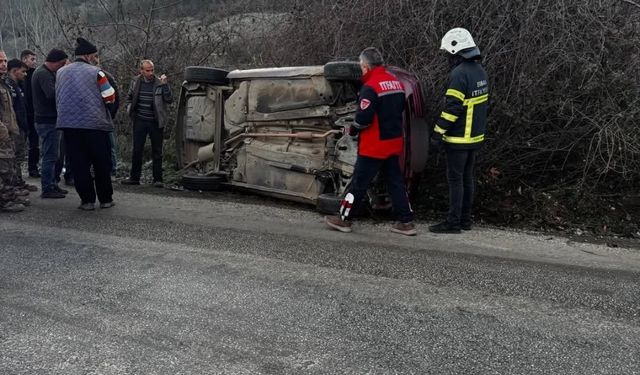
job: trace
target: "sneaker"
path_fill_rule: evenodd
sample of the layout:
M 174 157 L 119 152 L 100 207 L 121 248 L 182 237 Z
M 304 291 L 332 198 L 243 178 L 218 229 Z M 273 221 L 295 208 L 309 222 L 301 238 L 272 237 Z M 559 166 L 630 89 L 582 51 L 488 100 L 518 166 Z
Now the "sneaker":
M 131 178 L 127 178 L 127 179 L 121 181 L 121 184 L 126 185 L 140 185 L 140 181 L 138 180 L 132 180 Z
M 325 223 L 330 227 L 337 230 L 345 233 L 349 233 L 352 232 L 352 224 L 349 222 L 342 220 L 340 216 L 334 215 L 332 216 L 325 216 Z
M 42 192 L 41 197 L 41 198 L 46 199 L 56 199 L 65 198 L 66 196 L 65 194 L 58 191 L 53 190 L 51 191 Z
M 164 188 L 164 183 L 161 181 L 155 181 L 154 183 L 153 181 L 153 186 L 159 188 Z
M 429 231 L 435 233 L 461 233 L 461 230 L 459 225 L 453 225 L 446 221 L 444 221 L 440 223 L 435 225 L 429 226 Z
M 40 178 L 41 176 L 41 174 L 36 170 L 34 171 L 29 171 L 28 173 L 30 177 L 35 178 Z
M 100 208 L 103 209 L 110 208 L 115 206 L 115 202 L 111 201 L 112 202 L 100 203 Z
M 28 184 L 25 183 L 22 188 L 27 190 L 31 192 L 36 192 L 38 191 L 38 187 L 34 185 Z
M 2 212 L 13 213 L 20 212 L 25 210 L 25 206 L 19 203 L 12 202 L 8 202 L 6 203 L 0 207 L 0 211 Z
M 95 204 L 93 203 L 82 203 L 79 207 L 78 205 L 78 209 L 86 211 L 91 211 L 95 210 Z
M 391 228 L 391 232 L 400 234 L 408 236 L 414 236 L 418 233 L 413 222 L 403 223 L 398 223 L 394 224 Z
M 54 187 L 54 191 L 61 193 L 66 195 L 67 193 L 68 195 L 69 191 L 65 189 L 60 188 L 58 185 L 55 185 Z

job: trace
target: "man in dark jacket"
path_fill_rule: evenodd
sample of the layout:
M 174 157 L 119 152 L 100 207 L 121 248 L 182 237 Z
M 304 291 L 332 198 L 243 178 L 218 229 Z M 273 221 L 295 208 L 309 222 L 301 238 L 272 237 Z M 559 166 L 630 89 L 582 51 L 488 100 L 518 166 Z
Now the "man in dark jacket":
M 153 169 L 153 184 L 157 187 L 163 187 L 162 156 L 162 146 L 164 135 L 164 130 L 168 122 L 167 105 L 173 101 L 171 90 L 165 75 L 158 77 L 154 74 L 154 63 L 150 60 L 143 60 L 140 64 L 140 75 L 135 77 L 130 84 L 126 100 L 129 115 L 133 125 L 133 143 L 132 164 L 130 177 L 121 183 L 128 185 L 139 185 L 140 181 L 144 146 L 148 134 L 151 141 Z
M 28 121 L 25 96 L 20 85 L 24 80 L 26 74 L 27 66 L 23 62 L 18 59 L 13 59 L 8 62 L 6 79 L 5 80 L 8 87 L 10 88 L 13 101 L 13 107 L 20 132 L 14 139 L 15 143 L 15 167 L 16 187 L 26 189 L 30 191 L 37 191 L 37 187 L 26 183 L 22 176 L 22 166 L 25 161 L 26 157 L 28 126 Z
M 68 56 L 64 51 L 57 49 L 52 49 L 48 54 L 43 65 L 37 68 L 33 74 L 32 81 L 32 94 L 34 110 L 35 127 L 40 139 L 42 156 L 41 167 L 42 198 L 65 198 L 66 191 L 58 186 L 55 179 L 56 171 L 56 163 L 58 158 L 60 138 L 56 126 L 57 116 L 55 86 L 56 78 L 56 72 L 68 62 Z
M 449 63 L 452 69 L 449 75 L 449 81 L 446 93 L 446 103 L 445 108 L 437 122 L 432 135 L 432 144 L 437 148 L 440 143 L 444 143 L 447 157 L 447 172 L 449 187 L 449 210 L 447 220 L 429 227 L 430 232 L 441 233 L 460 233 L 461 229 L 470 230 L 472 225 L 471 214 L 475 184 L 474 172 L 476 155 L 484 141 L 487 124 L 487 119 L 489 92 L 488 77 L 480 62 L 481 54 L 470 33 L 464 28 L 455 28 L 446 33 L 442 40 L 441 47 L 448 55 Z
M 29 176 L 38 178 L 41 177 L 39 171 L 38 166 L 40 155 L 39 142 L 39 138 L 34 125 L 34 111 L 32 93 L 31 80 L 37 66 L 37 57 L 35 53 L 30 50 L 23 50 L 20 56 L 22 62 L 26 64 L 27 68 L 27 72 L 24 81 L 20 83 L 26 99 L 26 105 L 28 129 L 28 166 Z
M 359 135 L 358 155 L 349 191 L 341 204 L 340 215 L 328 216 L 324 219 L 327 225 L 342 232 L 352 232 L 350 217 L 358 208 L 366 194 L 369 184 L 381 170 L 392 201 L 392 205 L 399 222 L 392 226 L 391 232 L 407 235 L 417 235 L 413 220 L 413 213 L 410 207 L 404 179 L 401 172 L 399 157 L 404 148 L 403 135 L 403 114 L 405 106 L 405 92 L 402 83 L 385 69 L 382 54 L 376 49 L 371 47 L 364 50 L 360 55 L 360 64 L 363 74 L 362 80 L 363 86 L 360 92 L 359 103 L 354 124 L 348 129 L 351 136 Z
M 65 145 L 71 159 L 76 190 L 81 199 L 80 210 L 95 210 L 96 195 L 100 203 L 100 208 L 109 208 L 114 206 L 111 179 L 111 149 L 109 135 L 113 128 L 110 112 L 106 106 L 115 102 L 115 92 L 104 72 L 96 66 L 98 62 L 98 52 L 96 46 L 82 38 L 78 38 L 75 52 L 76 60 L 71 64 L 60 69 L 56 83 L 56 99 L 58 114 L 57 128 L 64 131 Z

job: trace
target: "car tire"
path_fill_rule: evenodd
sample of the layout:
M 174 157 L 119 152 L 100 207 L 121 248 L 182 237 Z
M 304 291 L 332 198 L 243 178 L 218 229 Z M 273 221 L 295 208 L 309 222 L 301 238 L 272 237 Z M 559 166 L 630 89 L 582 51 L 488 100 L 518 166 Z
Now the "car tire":
M 184 75 L 184 80 L 191 82 L 207 83 L 217 85 L 226 85 L 230 83 L 227 77 L 229 72 L 226 70 L 214 68 L 206 67 L 194 66 L 190 66 L 185 68 Z
M 335 215 L 339 213 L 340 205 L 343 198 L 332 193 L 319 194 L 316 205 L 318 211 L 324 214 L 331 214 Z
M 182 178 L 182 183 L 184 188 L 189 190 L 204 191 L 218 191 L 222 190 L 222 183 L 226 182 L 227 180 L 225 176 L 219 175 L 204 176 L 202 175 L 184 175 Z
M 346 61 L 337 61 L 335 62 L 330 62 L 324 65 L 324 75 L 327 80 L 352 81 L 359 81 L 363 75 L 358 62 Z

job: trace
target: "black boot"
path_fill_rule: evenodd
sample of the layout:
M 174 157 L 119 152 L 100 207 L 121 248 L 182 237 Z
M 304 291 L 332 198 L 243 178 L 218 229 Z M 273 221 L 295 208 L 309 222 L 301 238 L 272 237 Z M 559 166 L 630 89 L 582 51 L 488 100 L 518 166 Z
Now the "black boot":
M 461 231 L 460 225 L 455 225 L 451 224 L 447 221 L 444 221 L 440 223 L 435 225 L 429 226 L 429 231 L 435 233 L 453 233 L 457 234 L 462 232 Z

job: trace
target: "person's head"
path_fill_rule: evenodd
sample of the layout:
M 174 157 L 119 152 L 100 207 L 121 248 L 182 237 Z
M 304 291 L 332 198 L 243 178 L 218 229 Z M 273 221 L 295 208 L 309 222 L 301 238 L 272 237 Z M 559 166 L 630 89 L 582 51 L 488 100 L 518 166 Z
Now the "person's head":
M 27 71 L 29 67 L 25 63 L 18 59 L 13 59 L 8 61 L 7 66 L 8 74 L 11 79 L 16 82 L 23 81 Z
M 373 47 L 368 47 L 361 52 L 359 56 L 360 67 L 362 71 L 363 75 L 376 68 L 384 64 L 384 60 L 381 52 L 377 48 Z
M 35 53 L 30 50 L 23 50 L 20 56 L 20 60 L 27 65 L 28 69 L 33 69 L 36 67 L 37 63 L 37 57 Z
M 76 58 L 80 58 L 90 64 L 95 65 L 99 64 L 98 51 L 96 46 L 91 43 L 83 38 L 80 37 L 76 39 L 77 45 L 76 43 L 75 54 Z
M 0 50 L 0 75 L 3 75 L 7 73 L 7 65 L 8 61 L 6 53 L 2 50 Z
M 59 49 L 54 48 L 48 53 L 45 59 L 45 64 L 49 70 L 55 72 L 65 65 L 68 61 L 68 55 L 63 51 Z
M 140 70 L 140 73 L 146 81 L 150 81 L 153 79 L 154 75 L 154 64 L 152 61 L 147 59 L 148 60 L 143 60 L 141 61 L 139 66 Z
M 455 28 L 448 31 L 441 40 L 441 45 L 440 49 L 446 52 L 450 65 L 454 66 L 465 60 L 473 60 L 480 59 L 481 57 L 480 49 L 476 45 L 470 32 L 463 28 Z

